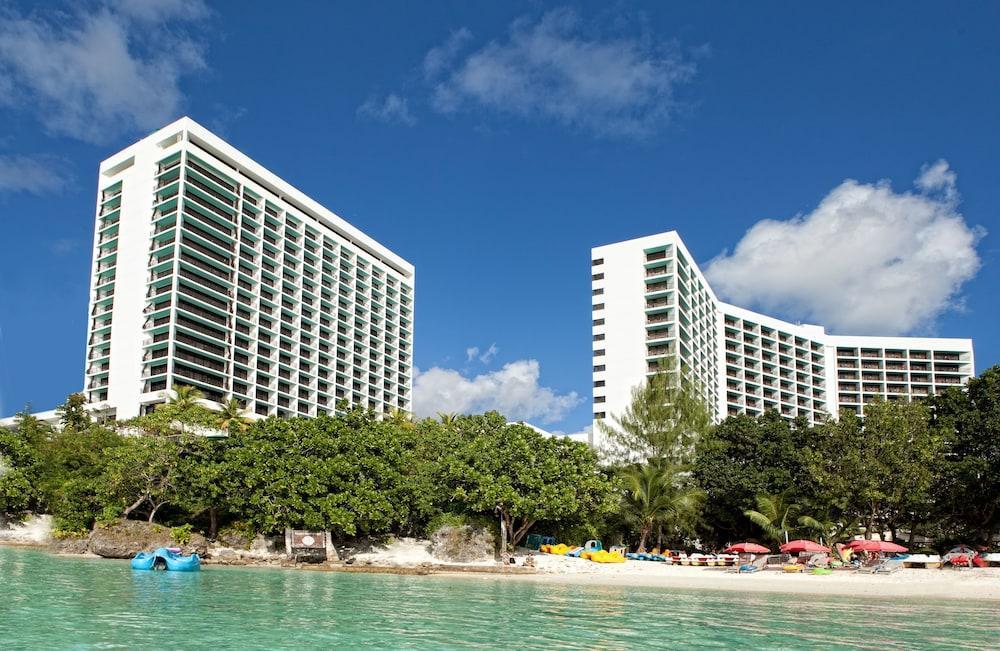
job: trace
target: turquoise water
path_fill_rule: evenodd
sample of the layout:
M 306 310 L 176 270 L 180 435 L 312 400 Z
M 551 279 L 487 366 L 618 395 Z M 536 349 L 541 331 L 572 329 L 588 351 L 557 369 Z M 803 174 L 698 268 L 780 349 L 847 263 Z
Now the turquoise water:
M 0 547 L 0 649 L 199 648 L 227 649 L 300 647 L 445 649 L 452 648 L 558 649 L 715 648 L 796 649 L 903 649 L 934 648 L 995 649 L 1000 645 L 1000 604 L 880 601 L 640 588 L 604 588 L 481 580 L 211 567 L 192 574 L 132 572 L 125 561 L 56 557 L 34 550 Z

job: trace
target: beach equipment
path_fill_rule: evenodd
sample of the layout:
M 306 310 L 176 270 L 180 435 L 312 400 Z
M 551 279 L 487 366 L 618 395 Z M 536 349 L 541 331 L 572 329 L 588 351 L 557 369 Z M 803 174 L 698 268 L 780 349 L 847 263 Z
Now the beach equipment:
M 780 546 L 780 552 L 789 554 L 796 553 L 809 552 L 813 553 L 826 552 L 830 552 L 829 548 L 813 541 L 800 539 L 788 542 Z
M 886 541 L 858 539 L 850 541 L 846 547 L 859 551 L 893 553 L 898 553 L 907 552 L 908 548 L 902 546 L 895 543 Z
M 748 542 L 742 542 L 730 546 L 723 550 L 724 553 L 738 553 L 761 554 L 771 553 L 768 548 L 756 543 Z
M 814 568 L 811 572 L 811 574 L 816 575 L 827 575 L 832 574 L 832 570 L 827 568 Z
M 569 557 L 580 557 L 581 553 L 586 550 L 582 547 L 576 547 L 568 551 L 564 554 Z
M 623 563 L 627 560 L 623 555 L 617 552 L 610 552 L 603 550 L 588 552 L 582 552 L 581 557 L 586 558 L 594 562 L 601 563 Z
M 188 556 L 183 556 L 178 548 L 159 548 L 151 552 L 140 552 L 131 560 L 131 567 L 135 570 L 144 570 L 165 569 L 171 571 L 180 571 L 187 572 L 200 570 L 200 558 L 196 553 Z
M 805 566 L 797 564 L 787 564 L 782 566 L 783 572 L 788 573 L 797 573 L 802 572 L 805 568 Z
M 540 546 L 540 552 L 558 555 L 565 555 L 574 548 L 561 543 L 560 544 L 552 545 L 546 544 Z
M 595 552 L 603 550 L 603 543 L 599 540 L 587 540 L 584 546 L 586 552 Z

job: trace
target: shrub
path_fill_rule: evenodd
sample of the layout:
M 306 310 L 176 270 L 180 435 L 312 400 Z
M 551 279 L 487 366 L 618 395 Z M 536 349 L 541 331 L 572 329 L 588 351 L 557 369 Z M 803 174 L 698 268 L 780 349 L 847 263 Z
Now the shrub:
M 184 524 L 184 525 L 170 528 L 170 534 L 172 539 L 176 544 L 181 546 L 189 544 L 191 541 L 193 528 L 191 524 Z

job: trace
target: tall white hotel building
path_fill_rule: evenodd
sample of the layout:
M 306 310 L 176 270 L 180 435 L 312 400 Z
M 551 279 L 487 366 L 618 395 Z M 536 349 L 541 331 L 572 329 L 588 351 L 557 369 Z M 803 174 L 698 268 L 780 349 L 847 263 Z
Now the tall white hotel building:
M 621 414 L 630 402 L 632 388 L 647 380 L 664 360 L 676 360 L 696 378 L 717 420 L 739 413 L 758 415 L 773 409 L 788 418 L 805 417 L 810 423 L 848 411 L 863 415 L 864 404 L 876 399 L 907 400 L 925 397 L 964 383 L 975 374 L 972 339 L 854 336 L 828 335 L 822 326 L 794 324 L 719 301 L 676 232 L 670 232 L 592 248 L 593 388 L 594 433 L 599 420 Z
M 100 166 L 84 383 L 87 400 L 122 419 L 137 415 L 164 400 L 167 391 L 178 385 L 194 385 L 215 403 L 236 396 L 254 416 L 331 414 L 340 400 L 380 412 L 411 409 L 414 273 L 412 265 L 190 119 L 184 117 L 107 159 Z

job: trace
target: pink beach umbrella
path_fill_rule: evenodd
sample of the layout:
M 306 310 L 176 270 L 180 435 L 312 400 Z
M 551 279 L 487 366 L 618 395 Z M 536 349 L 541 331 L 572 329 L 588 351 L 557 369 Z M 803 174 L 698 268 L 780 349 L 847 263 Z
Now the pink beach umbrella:
M 724 553 L 738 553 L 759 554 L 770 553 L 769 549 L 761 545 L 750 542 L 742 542 L 730 546 L 723 550 Z
M 867 540 L 862 539 L 858 540 L 853 540 L 846 545 L 848 547 L 858 551 L 896 553 L 907 552 L 908 548 L 902 546 L 892 542 L 875 540 Z
M 791 541 L 780 546 L 781 553 L 793 553 L 810 552 L 814 553 L 825 552 L 830 552 L 829 548 L 813 541 L 800 539 Z

